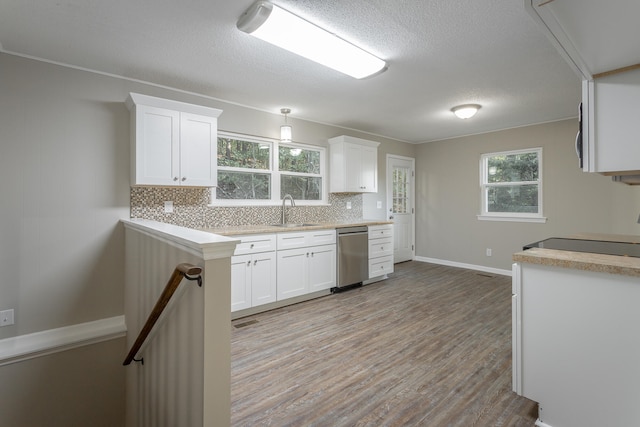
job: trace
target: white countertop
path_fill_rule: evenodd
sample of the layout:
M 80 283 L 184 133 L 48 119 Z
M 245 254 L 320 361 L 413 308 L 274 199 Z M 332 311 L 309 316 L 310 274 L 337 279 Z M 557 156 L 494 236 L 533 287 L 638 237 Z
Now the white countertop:
M 249 225 L 225 227 L 205 228 L 199 230 L 223 236 L 228 236 L 254 234 L 277 233 L 299 231 L 307 231 L 311 230 L 339 228 L 354 226 L 369 226 L 376 225 L 393 224 L 393 221 L 381 220 L 366 220 L 362 220 L 337 222 L 325 222 L 302 225 L 294 227 L 284 227 L 272 225 Z

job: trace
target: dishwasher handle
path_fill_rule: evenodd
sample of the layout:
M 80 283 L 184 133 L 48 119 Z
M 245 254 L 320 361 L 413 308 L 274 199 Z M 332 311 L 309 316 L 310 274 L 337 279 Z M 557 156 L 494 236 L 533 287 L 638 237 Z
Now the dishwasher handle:
M 366 226 L 353 226 L 351 227 L 344 227 L 336 229 L 337 234 L 338 236 L 347 235 L 360 234 L 364 234 L 368 233 L 368 227 Z

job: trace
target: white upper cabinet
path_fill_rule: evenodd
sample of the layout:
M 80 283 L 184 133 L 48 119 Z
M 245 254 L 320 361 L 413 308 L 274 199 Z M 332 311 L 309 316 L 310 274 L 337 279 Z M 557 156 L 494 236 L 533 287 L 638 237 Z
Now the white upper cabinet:
M 640 133 L 636 127 L 640 112 L 640 69 L 600 77 L 591 81 L 583 81 L 583 121 L 582 125 L 583 133 L 583 170 L 587 172 L 596 172 L 608 175 L 638 174 L 640 170 Z
M 330 192 L 335 193 L 348 192 L 361 193 L 370 192 L 374 193 L 377 192 L 377 183 L 378 179 L 377 168 L 377 148 L 380 143 L 348 136 L 340 136 L 329 139 L 330 149 Z
M 640 1 L 630 0 L 585 1 L 581 0 L 524 0 L 526 10 L 534 19 L 556 47 L 583 79 L 590 80 L 598 74 L 640 63 L 640 50 L 637 45 L 640 38 L 640 26 L 637 21 L 640 14 Z
M 216 176 L 217 119 L 223 110 L 131 93 L 125 103 L 131 112 L 131 185 L 184 186 L 211 187 L 216 185 Z
M 584 172 L 595 172 L 611 175 L 639 174 L 640 170 L 640 136 L 635 125 L 640 113 L 640 44 L 640 26 L 637 22 L 640 11 L 640 1 L 614 0 L 603 2 L 585 2 L 581 0 L 524 0 L 526 9 L 557 49 L 583 81 L 582 88 L 582 167 Z M 576 152 L 581 151 L 577 143 Z

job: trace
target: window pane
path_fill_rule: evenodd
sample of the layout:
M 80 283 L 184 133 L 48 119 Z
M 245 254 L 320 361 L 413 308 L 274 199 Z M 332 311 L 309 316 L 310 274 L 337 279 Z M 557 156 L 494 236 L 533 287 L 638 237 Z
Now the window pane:
M 538 156 L 536 152 L 525 153 L 493 156 L 488 158 L 487 171 L 487 182 L 491 183 L 504 182 L 511 182 L 534 181 L 538 181 Z
M 531 185 L 511 186 L 487 187 L 487 212 L 493 212 L 531 213 L 538 213 L 538 184 Z
M 218 171 L 218 186 L 216 189 L 216 199 L 254 199 L 267 200 L 271 198 L 270 184 L 272 175 L 263 173 L 251 173 L 223 171 Z
M 295 147 L 279 146 L 279 170 L 281 171 L 307 173 L 316 174 L 320 174 L 320 152 L 316 150 L 309 150 Z
M 410 169 L 406 168 L 394 167 L 392 174 L 393 178 L 392 189 L 393 193 L 392 198 L 393 203 L 392 208 L 392 212 L 401 214 L 408 213 L 409 199 L 409 181 Z
M 281 200 L 286 194 L 290 194 L 295 200 L 321 200 L 321 189 L 322 179 L 318 177 L 294 176 L 286 175 L 281 175 Z
M 265 142 L 263 143 L 218 137 L 217 144 L 217 158 L 218 166 L 270 170 L 270 158 L 271 144 Z

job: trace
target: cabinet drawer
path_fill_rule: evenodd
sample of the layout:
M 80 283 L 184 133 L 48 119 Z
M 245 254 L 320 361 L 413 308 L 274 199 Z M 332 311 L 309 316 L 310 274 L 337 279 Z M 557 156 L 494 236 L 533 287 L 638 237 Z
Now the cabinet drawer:
M 368 235 L 370 240 L 385 237 L 392 237 L 393 233 L 393 224 L 385 224 L 387 225 L 368 226 Z
M 327 229 L 323 230 L 312 231 L 308 232 L 309 238 L 309 244 L 313 246 L 320 245 L 336 244 L 336 233 L 335 229 Z
M 324 230 L 319 230 L 300 232 L 281 233 L 277 234 L 277 246 L 278 250 L 298 248 L 336 243 L 336 234 L 335 229 L 326 229 Z
M 271 251 L 276 251 L 276 234 L 260 234 L 256 235 L 239 236 L 240 242 L 235 249 L 234 255 L 240 255 Z
M 369 259 L 384 256 L 393 255 L 393 239 L 390 237 L 385 237 L 383 238 L 371 239 L 368 243 Z
M 390 255 L 369 260 L 369 278 L 379 277 L 380 276 L 394 272 L 393 257 L 392 255 Z

